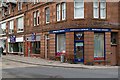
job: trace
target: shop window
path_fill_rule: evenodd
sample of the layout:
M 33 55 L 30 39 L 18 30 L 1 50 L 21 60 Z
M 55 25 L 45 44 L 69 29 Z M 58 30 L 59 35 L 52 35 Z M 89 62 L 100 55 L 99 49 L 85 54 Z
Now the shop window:
M 36 41 L 38 42 L 33 42 L 31 43 L 32 51 L 33 54 L 40 54 L 40 41 Z
M 17 52 L 23 52 L 23 43 L 18 43 L 18 47 L 19 51 Z
M 84 36 L 83 32 L 75 32 L 75 38 L 76 42 L 78 40 L 84 41 Z
M 94 58 L 96 58 L 101 57 L 99 58 L 104 57 L 104 34 L 102 33 L 95 33 L 94 36 Z
M 113 33 L 115 32 L 111 33 L 111 44 L 117 44 L 117 33 Z
M 19 50 L 18 43 L 9 43 L 9 52 L 19 52 Z
M 57 54 L 61 53 L 65 53 L 66 49 L 66 38 L 65 34 L 57 34 Z

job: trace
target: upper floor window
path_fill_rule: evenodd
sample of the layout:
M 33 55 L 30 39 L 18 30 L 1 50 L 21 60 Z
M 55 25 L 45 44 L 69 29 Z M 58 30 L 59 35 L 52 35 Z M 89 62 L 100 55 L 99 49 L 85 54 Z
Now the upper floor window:
M 23 32 L 24 28 L 24 19 L 25 18 L 21 17 L 17 19 L 17 32 Z
M 62 20 L 65 20 L 66 18 L 66 3 L 64 3 L 66 2 L 62 3 Z
M 84 0 L 74 0 L 74 18 L 76 19 L 80 18 L 84 18 Z
M 6 33 L 6 23 L 2 23 L 0 27 L 1 34 L 5 35 Z
M 105 19 L 106 17 L 106 0 L 100 0 L 100 6 L 99 4 L 99 0 L 94 0 L 93 5 L 93 16 L 94 18 L 98 18 Z M 100 12 L 99 13 L 99 11 L 100 11 Z
M 38 3 L 40 0 L 34 0 L 34 4 Z
M 39 11 L 35 11 L 33 14 L 34 20 L 34 26 L 39 25 L 39 20 L 40 12 Z
M 18 10 L 22 10 L 22 2 L 18 2 Z
M 14 32 L 14 21 L 12 20 L 10 21 L 9 22 L 9 32 L 10 34 Z
M 49 23 L 50 21 L 50 9 L 48 8 L 45 9 L 46 15 L 46 23 Z
M 106 17 L 106 0 L 100 0 L 100 17 L 101 19 L 105 19 Z
M 93 17 L 95 18 L 99 18 L 99 4 L 98 0 L 94 0 L 93 5 Z
M 60 4 L 57 4 L 57 21 L 60 21 L 60 13 L 61 15 L 60 8 Z

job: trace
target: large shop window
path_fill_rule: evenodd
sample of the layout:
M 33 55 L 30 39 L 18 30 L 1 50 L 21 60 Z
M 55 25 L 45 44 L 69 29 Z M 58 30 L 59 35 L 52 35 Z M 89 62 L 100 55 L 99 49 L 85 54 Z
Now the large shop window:
M 23 52 L 23 43 L 21 42 L 17 42 L 19 43 L 9 43 L 9 52 Z
M 96 58 L 100 57 L 104 57 L 104 33 L 95 33 L 94 36 L 94 56 L 95 58 L 98 57 Z
M 57 34 L 57 53 L 64 53 L 66 50 L 66 38 L 65 34 Z
M 40 41 L 35 41 L 37 42 L 31 42 L 32 52 L 34 54 L 40 54 Z
M 117 33 L 113 32 L 111 34 L 111 44 L 117 44 Z

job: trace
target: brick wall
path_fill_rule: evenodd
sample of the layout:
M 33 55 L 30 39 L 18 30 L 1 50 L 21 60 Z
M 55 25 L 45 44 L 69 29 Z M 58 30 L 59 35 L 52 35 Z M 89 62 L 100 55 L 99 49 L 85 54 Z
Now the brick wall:
M 94 32 L 84 32 L 84 64 L 87 64 L 87 62 L 93 62 L 94 60 Z
M 50 34 L 49 37 L 50 37 L 49 42 L 49 54 L 50 56 L 49 57 L 50 59 L 55 57 L 55 53 L 56 53 L 55 49 L 56 47 L 55 38 L 55 34 Z
M 108 63 L 109 65 L 112 59 L 111 52 L 111 33 L 110 32 L 106 32 L 105 35 L 105 42 L 106 54 L 106 60 Z
M 74 59 L 74 32 L 66 32 L 66 59 L 70 60 L 68 59 Z
M 120 65 L 120 31 L 119 29 L 118 36 L 118 65 Z

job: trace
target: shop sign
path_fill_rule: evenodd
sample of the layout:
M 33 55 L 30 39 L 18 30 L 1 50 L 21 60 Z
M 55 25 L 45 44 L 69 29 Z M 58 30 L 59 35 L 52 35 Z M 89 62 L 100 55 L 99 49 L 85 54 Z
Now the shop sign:
M 108 28 L 76 28 L 74 29 L 68 29 L 56 30 L 52 30 L 48 32 L 51 34 L 59 33 L 68 32 L 75 32 L 82 31 L 80 32 L 86 31 L 90 31 L 103 32 L 110 32 L 112 30 Z
M 82 39 L 80 38 L 84 35 L 82 33 L 78 33 L 75 35 L 79 38 L 77 39 Z
M 34 33 L 32 33 L 31 38 L 32 41 L 35 41 L 36 39 L 36 34 Z
M 10 41 L 11 43 L 15 43 L 16 41 L 16 36 L 12 35 L 11 37 L 10 35 Z

